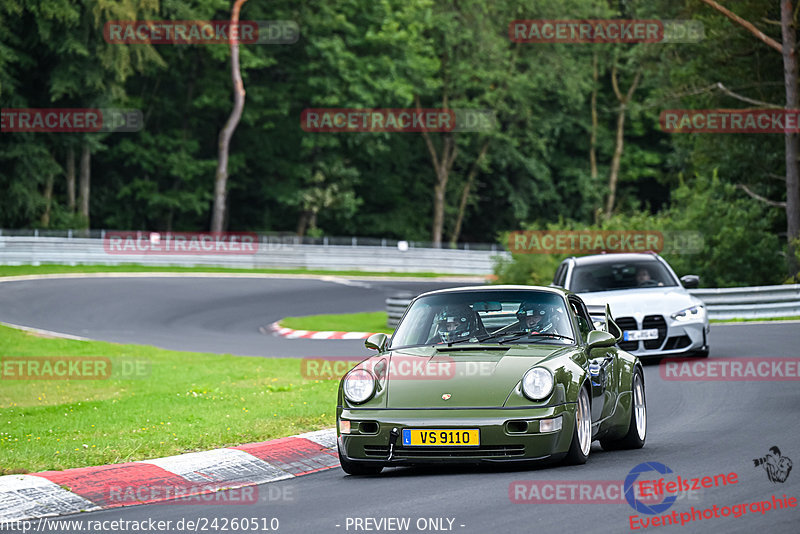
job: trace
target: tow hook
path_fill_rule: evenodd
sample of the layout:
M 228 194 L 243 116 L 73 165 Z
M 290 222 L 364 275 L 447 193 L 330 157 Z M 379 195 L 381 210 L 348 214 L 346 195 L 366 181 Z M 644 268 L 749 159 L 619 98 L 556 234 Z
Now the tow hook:
M 390 432 L 389 447 L 389 455 L 387 460 L 390 461 L 392 460 L 395 445 L 400 434 L 398 428 L 394 427 Z

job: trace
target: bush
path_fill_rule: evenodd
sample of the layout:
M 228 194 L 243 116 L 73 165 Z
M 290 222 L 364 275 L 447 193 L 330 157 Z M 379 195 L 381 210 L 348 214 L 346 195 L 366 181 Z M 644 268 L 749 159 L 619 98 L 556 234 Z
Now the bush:
M 586 224 L 562 220 L 556 223 L 524 225 L 524 230 L 627 230 L 671 232 L 699 232 L 703 238 L 702 250 L 691 253 L 684 250 L 664 251 L 662 255 L 679 275 L 699 274 L 702 287 L 725 287 L 780 284 L 785 276 L 781 243 L 772 230 L 776 215 L 776 211 L 751 199 L 731 185 L 722 183 L 716 174 L 710 178 L 697 177 L 690 183 L 682 183 L 671 195 L 671 207 L 655 215 L 643 212 L 616 215 L 598 224 Z M 498 283 L 545 285 L 552 283 L 553 276 L 559 264 L 568 255 L 534 254 L 513 254 L 511 260 L 499 260 L 495 269 Z M 500 241 L 504 245 L 508 244 L 508 234 L 503 234 Z

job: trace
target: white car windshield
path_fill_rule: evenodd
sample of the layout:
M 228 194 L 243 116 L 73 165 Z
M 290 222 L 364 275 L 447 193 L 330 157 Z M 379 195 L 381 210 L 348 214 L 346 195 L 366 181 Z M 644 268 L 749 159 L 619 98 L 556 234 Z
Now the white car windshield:
M 659 261 L 629 261 L 627 262 L 609 262 L 575 266 L 568 289 L 576 293 L 580 293 L 640 288 L 677 286 L 676 282 L 666 268 Z
M 399 325 L 392 339 L 392 348 L 426 345 L 449 344 L 463 342 L 510 343 L 541 343 L 572 344 L 575 337 L 564 298 L 557 294 L 541 291 L 469 291 L 437 294 L 420 298 L 414 302 Z

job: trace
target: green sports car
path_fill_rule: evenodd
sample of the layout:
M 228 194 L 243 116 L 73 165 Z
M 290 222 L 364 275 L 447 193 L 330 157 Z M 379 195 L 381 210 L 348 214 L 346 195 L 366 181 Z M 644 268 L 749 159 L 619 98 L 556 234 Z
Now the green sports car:
M 479 286 L 435 291 L 420 295 L 411 302 L 393 335 L 375 334 L 366 340 L 366 346 L 378 352 L 351 369 L 340 381 L 337 410 L 338 451 L 342 468 L 348 474 L 377 474 L 386 466 L 449 462 L 500 462 L 547 460 L 581 464 L 587 461 L 592 441 L 599 440 L 604 449 L 641 448 L 646 438 L 646 408 L 643 370 L 638 358 L 614 346 L 622 334 L 607 311 L 605 331 L 595 330 L 584 302 L 576 295 L 562 289 L 528 286 Z

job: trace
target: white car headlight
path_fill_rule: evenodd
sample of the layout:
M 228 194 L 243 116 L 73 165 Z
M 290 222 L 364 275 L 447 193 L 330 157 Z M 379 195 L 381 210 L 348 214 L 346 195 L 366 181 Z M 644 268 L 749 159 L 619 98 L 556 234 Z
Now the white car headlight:
M 689 308 L 684 309 L 675 313 L 671 315 L 671 318 L 678 321 L 684 321 L 693 320 L 697 319 L 703 315 L 704 311 L 704 307 L 701 305 L 697 305 Z
M 362 403 L 370 399 L 373 395 L 375 391 L 375 380 L 373 376 L 369 371 L 362 369 L 355 369 L 347 374 L 344 379 L 343 388 L 343 392 L 347 399 L 354 403 Z
M 522 392 L 530 399 L 536 401 L 541 400 L 549 396 L 553 389 L 554 383 L 554 378 L 550 371 L 544 368 L 538 367 L 534 367 L 526 372 L 522 381 Z

